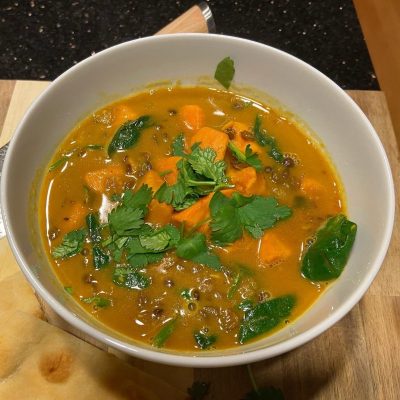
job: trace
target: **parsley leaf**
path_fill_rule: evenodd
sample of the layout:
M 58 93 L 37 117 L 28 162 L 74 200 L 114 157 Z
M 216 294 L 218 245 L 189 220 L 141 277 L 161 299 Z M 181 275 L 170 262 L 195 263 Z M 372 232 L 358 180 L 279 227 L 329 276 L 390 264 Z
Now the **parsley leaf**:
M 285 158 L 278 146 L 275 138 L 271 136 L 262 128 L 261 123 L 262 123 L 261 118 L 258 114 L 255 119 L 253 130 L 257 142 L 261 147 L 269 146 L 270 150 L 269 149 L 268 155 L 272 158 L 277 162 L 282 164 Z
M 153 339 L 152 341 L 152 345 L 159 348 L 162 347 L 174 331 L 176 326 L 177 318 L 173 318 L 164 323 L 164 324 L 160 330 Z
M 144 289 L 148 287 L 151 283 L 151 279 L 147 276 L 137 270 L 137 268 L 130 267 L 128 266 L 120 265 L 115 268 L 112 277 L 113 283 L 118 286 L 125 287 L 131 289 Z
M 133 146 L 139 139 L 141 133 L 143 129 L 150 127 L 152 123 L 150 116 L 144 115 L 135 120 L 129 120 L 119 127 L 114 136 L 108 147 L 108 155 L 110 156 L 114 153 L 119 150 L 125 150 Z
M 290 314 L 295 304 L 295 296 L 287 295 L 279 297 L 254 305 L 248 302 L 241 307 L 244 312 L 244 317 L 240 326 L 238 335 L 239 343 L 243 344 L 249 340 L 272 329 L 281 323 L 283 319 L 287 318 Z
M 64 236 L 60 245 L 53 249 L 51 253 L 54 259 L 63 258 L 68 258 L 73 256 L 77 254 L 82 251 L 84 242 L 86 235 L 86 231 L 84 228 L 79 230 L 75 230 L 68 233 Z
M 177 246 L 176 251 L 177 256 L 184 259 L 191 260 L 198 263 L 206 265 L 211 268 L 217 271 L 221 271 L 221 263 L 217 255 L 211 252 L 208 248 L 206 242 L 206 238 L 204 234 L 198 232 L 191 236 L 186 238 L 182 239 Z
M 111 301 L 110 300 L 103 297 L 97 296 L 93 296 L 95 297 L 87 297 L 81 298 L 81 301 L 87 304 L 92 304 L 92 303 L 96 306 L 101 308 L 105 308 L 111 305 Z
M 198 331 L 194 333 L 194 338 L 197 345 L 201 350 L 207 349 L 213 345 L 216 341 L 218 336 L 214 335 L 207 335 L 200 331 Z
M 291 215 L 291 209 L 286 206 L 280 206 L 275 198 L 271 197 L 255 196 L 245 197 L 235 191 L 230 200 L 219 191 L 213 197 L 210 203 L 210 210 L 212 219 L 210 225 L 212 232 L 211 237 L 214 243 L 221 245 L 226 245 L 232 243 L 242 237 L 244 228 L 256 239 L 261 237 L 265 229 L 273 227 L 279 220 L 287 218 Z
M 171 154 L 174 156 L 183 156 L 185 155 L 184 151 L 185 143 L 185 138 L 183 133 L 181 133 L 175 137 L 172 143 L 171 148 Z
M 228 146 L 232 153 L 238 161 L 251 166 L 257 170 L 255 171 L 260 171 L 262 168 L 262 164 L 260 159 L 259 158 L 257 153 L 253 153 L 250 144 L 247 145 L 244 154 L 231 140 L 228 144 Z
M 227 89 L 229 88 L 234 76 L 235 72 L 234 62 L 230 57 L 226 57 L 218 63 L 214 76 L 215 79 L 223 86 Z

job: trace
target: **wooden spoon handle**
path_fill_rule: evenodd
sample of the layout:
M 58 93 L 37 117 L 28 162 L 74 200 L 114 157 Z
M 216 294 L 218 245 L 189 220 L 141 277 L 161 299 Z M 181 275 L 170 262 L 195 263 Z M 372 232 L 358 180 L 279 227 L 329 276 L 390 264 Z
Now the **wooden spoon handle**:
M 215 24 L 213 16 L 211 11 L 206 2 L 200 2 L 199 4 L 192 7 L 180 16 L 174 20 L 155 34 L 156 35 L 176 33 L 211 33 L 215 32 Z

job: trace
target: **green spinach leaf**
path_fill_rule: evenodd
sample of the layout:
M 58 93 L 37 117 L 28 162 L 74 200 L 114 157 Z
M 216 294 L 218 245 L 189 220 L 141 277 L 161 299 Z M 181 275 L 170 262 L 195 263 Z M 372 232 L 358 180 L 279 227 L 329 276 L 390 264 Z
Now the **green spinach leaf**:
M 94 268 L 97 269 L 101 269 L 106 266 L 110 263 L 110 259 L 109 255 L 104 252 L 99 245 L 94 245 L 93 248 L 93 260 Z
M 118 129 L 108 147 L 108 155 L 110 156 L 117 151 L 121 150 L 125 150 L 131 147 L 136 144 L 139 138 L 142 131 L 147 128 L 151 126 L 152 122 L 150 116 L 144 115 L 135 120 L 130 120 L 126 122 Z
M 194 338 L 197 345 L 201 350 L 207 349 L 213 345 L 216 341 L 218 336 L 214 335 L 207 335 L 200 331 L 198 331 L 194 333 Z
M 160 330 L 153 339 L 152 341 L 152 345 L 159 348 L 164 346 L 165 343 L 173 333 L 176 327 L 177 319 L 178 318 L 173 318 L 164 323 L 164 324 Z
M 86 235 L 86 231 L 84 228 L 79 230 L 75 230 L 68 233 L 63 237 L 61 244 L 52 250 L 52 255 L 54 259 L 63 258 L 68 258 L 74 256 L 82 251 Z
M 344 215 L 340 214 L 330 218 L 326 222 L 317 232 L 315 241 L 307 250 L 303 258 L 301 266 L 301 272 L 304 277 L 313 281 L 325 281 L 338 278 L 342 272 L 347 262 L 356 236 L 357 226 L 354 222 L 349 221 Z

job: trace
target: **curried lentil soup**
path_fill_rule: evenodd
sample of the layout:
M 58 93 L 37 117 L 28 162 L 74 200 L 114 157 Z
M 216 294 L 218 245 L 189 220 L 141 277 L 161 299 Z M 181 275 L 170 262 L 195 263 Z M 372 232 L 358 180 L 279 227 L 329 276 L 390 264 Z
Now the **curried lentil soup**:
M 276 331 L 305 312 L 323 291 L 330 280 L 338 277 L 347 259 L 355 233 L 355 225 L 346 219 L 342 191 L 330 162 L 319 146 L 286 117 L 267 106 L 229 92 L 201 87 L 176 87 L 149 91 L 117 102 L 97 111 L 77 125 L 55 153 L 43 182 L 40 203 L 41 228 L 47 253 L 57 275 L 67 291 L 90 313 L 108 326 L 136 340 L 158 347 L 181 350 L 202 350 L 238 346 Z

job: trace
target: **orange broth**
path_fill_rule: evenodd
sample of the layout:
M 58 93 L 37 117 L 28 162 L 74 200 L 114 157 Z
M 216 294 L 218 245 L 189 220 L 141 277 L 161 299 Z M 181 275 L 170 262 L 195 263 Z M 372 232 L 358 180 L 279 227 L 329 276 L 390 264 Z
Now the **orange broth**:
M 164 348 L 189 351 L 201 348 L 194 338 L 195 331 L 214 336 L 215 340 L 209 347 L 219 349 L 238 346 L 238 332 L 244 314 L 238 307 L 243 300 L 261 302 L 284 295 L 293 295 L 296 301 L 290 315 L 263 336 L 271 334 L 303 314 L 325 289 L 326 283 L 314 284 L 300 275 L 301 256 L 321 223 L 329 216 L 344 212 L 344 197 L 332 166 L 320 146 L 288 118 L 270 107 L 228 92 L 200 87 L 190 88 L 176 87 L 171 89 L 158 89 L 136 95 L 106 106 L 78 124 L 55 152 L 41 189 L 40 208 L 41 229 L 47 254 L 61 283 L 86 310 L 106 325 L 137 341 L 151 344 L 164 325 L 173 320 L 173 332 L 162 344 Z M 184 134 L 186 152 L 190 153 L 191 137 L 210 134 L 203 127 L 213 128 L 229 140 L 234 140 L 243 151 L 248 143 L 264 165 L 258 173 L 249 166 L 237 162 L 229 149 L 225 149 L 226 174 L 236 186 L 223 192 L 229 197 L 234 190 L 244 195 L 272 196 L 281 204 L 291 208 L 293 214 L 266 231 L 261 239 L 255 239 L 245 232 L 242 238 L 226 246 L 217 246 L 211 242 L 208 222 L 201 224 L 209 216 L 208 201 L 203 197 L 191 211 L 173 211 L 170 205 L 152 200 L 146 221 L 154 226 L 162 226 L 170 222 L 178 227 L 183 220 L 186 234 L 192 229 L 205 233 L 208 245 L 221 260 L 222 268 L 218 271 L 204 265 L 177 257 L 173 250 L 167 251 L 160 262 L 152 263 L 139 270 L 152 281 L 145 289 L 132 289 L 114 284 L 112 279 L 115 262 L 106 246 L 102 249 L 111 259 L 108 266 L 96 270 L 93 266 L 92 248 L 87 238 L 80 252 L 72 257 L 54 259 L 50 253 L 62 242 L 63 235 L 84 227 L 87 214 L 100 212 L 100 220 L 107 223 L 107 214 L 118 201 L 118 196 L 125 190 L 137 191 L 143 183 L 156 186 L 165 181 L 174 183 L 177 159 L 171 156 L 171 143 L 180 132 Z M 129 149 L 107 156 L 107 147 L 121 124 L 149 114 L 154 125 L 143 130 L 137 143 Z M 275 139 L 286 159 L 285 163 L 278 163 L 267 154 L 267 150 L 256 143 L 252 131 L 256 114 L 261 117 L 263 127 Z M 95 297 L 107 298 L 108 304 L 105 308 L 82 300 Z

